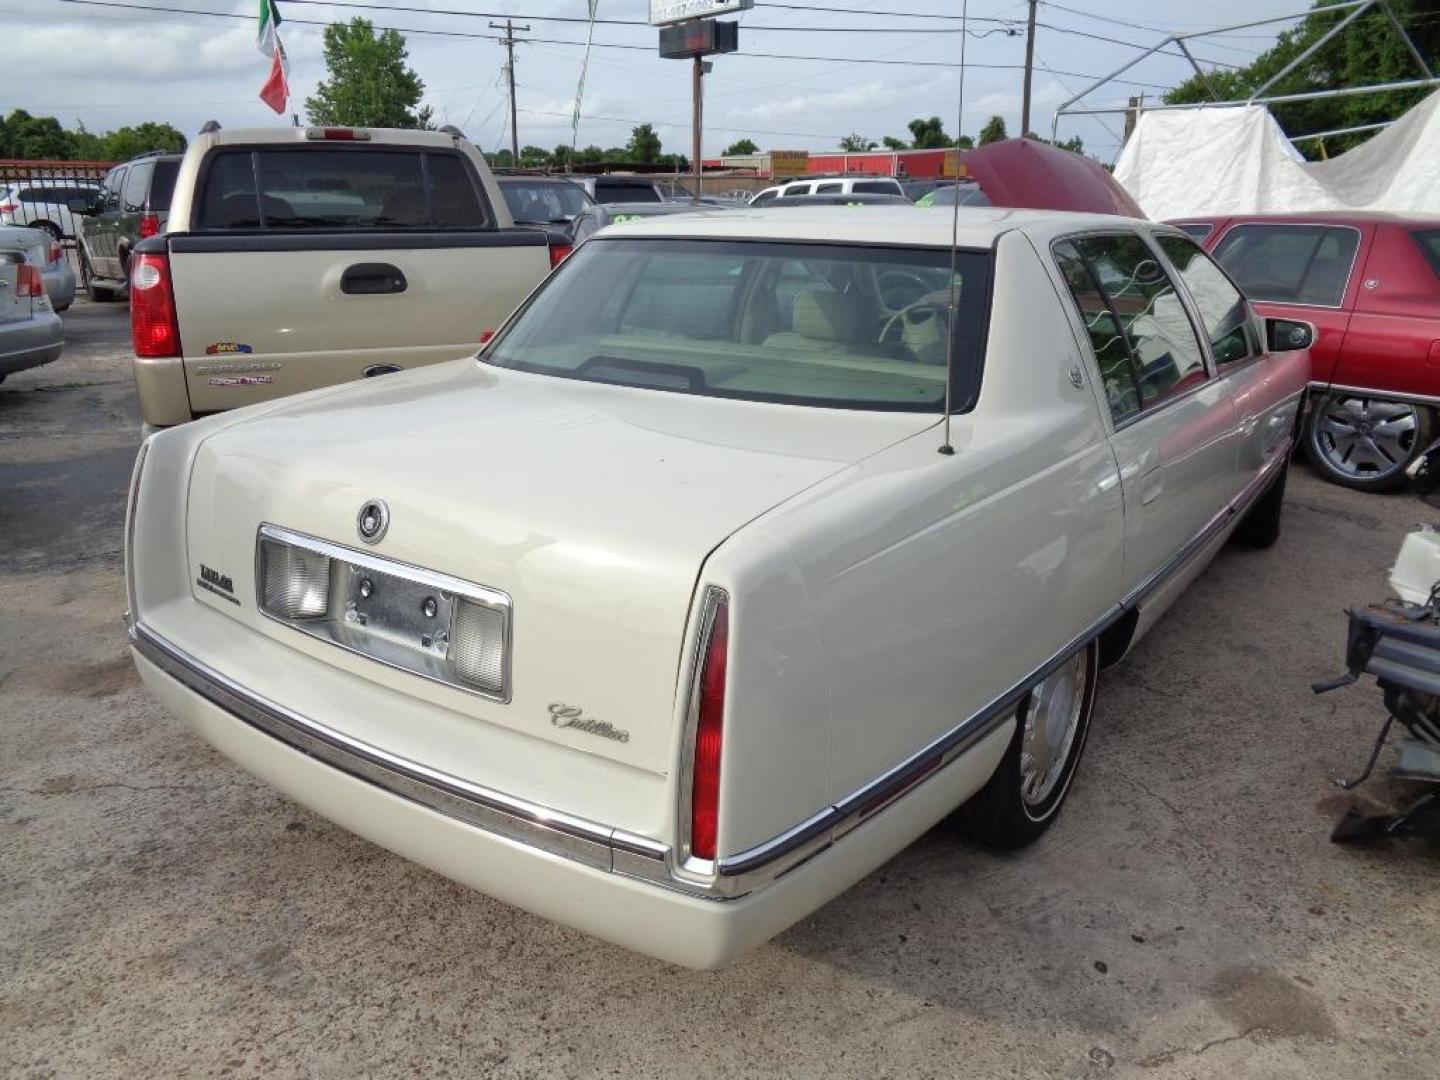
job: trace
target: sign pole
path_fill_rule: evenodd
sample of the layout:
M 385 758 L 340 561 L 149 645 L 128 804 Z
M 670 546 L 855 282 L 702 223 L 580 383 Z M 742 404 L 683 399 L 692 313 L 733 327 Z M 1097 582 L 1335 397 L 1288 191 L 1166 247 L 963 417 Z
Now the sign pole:
M 704 65 L 701 57 L 697 55 L 693 58 L 692 79 L 693 112 L 692 139 L 693 200 L 698 204 L 702 193 L 702 150 L 703 86 Z

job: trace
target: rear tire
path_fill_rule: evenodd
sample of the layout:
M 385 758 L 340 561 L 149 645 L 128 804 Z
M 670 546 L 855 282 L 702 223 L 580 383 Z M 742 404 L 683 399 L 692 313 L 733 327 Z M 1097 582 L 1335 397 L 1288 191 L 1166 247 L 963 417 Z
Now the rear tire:
M 1271 548 L 1278 540 L 1281 534 L 1281 518 L 1289 464 L 1288 460 L 1280 469 L 1278 474 L 1267 489 L 1251 507 L 1232 534 L 1231 539 L 1237 545 L 1259 549 Z
M 1356 490 L 1377 492 L 1398 490 L 1407 484 L 1406 468 L 1429 446 L 1433 438 L 1434 419 L 1426 407 L 1375 397 L 1343 393 L 1320 396 L 1315 400 L 1306 424 L 1303 442 L 1307 458 L 1327 480 Z
M 986 785 L 956 813 L 957 824 L 969 837 L 987 847 L 1002 851 L 1019 849 L 1039 839 L 1058 816 L 1084 750 L 1094 704 L 1098 671 L 1098 647 L 1093 641 L 1030 691 L 1017 710 L 1015 732 L 1002 760 Z

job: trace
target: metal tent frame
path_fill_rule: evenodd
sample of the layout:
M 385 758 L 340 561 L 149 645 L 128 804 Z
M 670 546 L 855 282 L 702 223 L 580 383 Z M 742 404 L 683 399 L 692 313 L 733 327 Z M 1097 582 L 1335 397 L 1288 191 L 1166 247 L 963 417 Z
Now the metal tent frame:
M 1056 109 L 1052 119 L 1052 142 L 1058 138 L 1058 124 L 1062 116 L 1125 114 L 1137 110 L 1134 105 L 1075 108 L 1076 104 L 1098 89 L 1112 82 L 1144 60 L 1173 46 L 1187 59 L 1215 100 L 1207 103 L 1163 104 L 1139 107 L 1145 109 L 1163 110 L 1202 109 L 1277 104 L 1439 86 L 1440 82 L 1389 4 L 1388 0 L 1346 0 L 1328 7 L 1185 34 L 1172 34 L 1067 100 Z M 1349 13 L 1307 47 L 1294 59 L 1244 100 L 1219 101 L 1206 73 L 1189 50 L 1186 42 L 1241 30 L 1291 21 L 1325 10 L 1342 11 L 1349 8 Z M 1421 78 L 1368 85 L 1267 97 L 1265 93 L 1299 67 L 1327 43 L 1343 32 L 1363 14 L 1375 8 L 1382 10 L 1395 32 L 1400 36 L 1421 72 Z M 1388 127 L 1387 121 L 1293 137 L 1290 141 L 1295 142 Z

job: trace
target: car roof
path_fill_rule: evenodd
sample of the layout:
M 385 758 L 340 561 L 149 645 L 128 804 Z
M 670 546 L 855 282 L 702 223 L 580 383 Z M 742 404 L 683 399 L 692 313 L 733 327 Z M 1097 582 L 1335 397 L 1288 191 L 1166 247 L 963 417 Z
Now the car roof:
M 240 144 L 285 144 L 290 143 L 324 145 L 326 140 L 310 139 L 306 132 L 329 127 L 344 127 L 340 125 L 310 125 L 309 127 L 279 126 L 248 128 L 223 128 L 198 134 L 191 143 L 191 148 Z M 346 146 L 377 144 L 450 148 L 466 141 L 450 132 L 434 130 L 353 127 L 352 130 L 368 132 L 369 140 L 345 141 Z
M 958 247 L 989 248 L 1003 233 L 1020 230 L 1043 242 L 1065 234 L 1093 230 L 1139 230 L 1179 233 L 1175 228 L 1125 216 L 1073 212 L 961 207 L 957 215 L 953 206 L 927 208 L 890 206 L 816 206 L 787 208 L 746 208 L 706 214 L 676 215 L 654 222 L 617 224 L 605 230 L 608 237 L 641 236 L 649 238 L 666 237 L 868 243 L 895 246 L 949 247 L 953 220 Z
M 653 216 L 697 212 L 720 209 L 712 204 L 695 204 L 688 201 L 679 202 L 598 203 L 591 207 L 587 207 L 587 212 L 597 213 L 612 216 L 616 214 Z
M 1215 223 L 1221 221 L 1292 224 L 1314 223 L 1321 224 L 1411 223 L 1430 225 L 1440 223 L 1440 215 L 1420 213 L 1404 214 L 1382 211 L 1340 211 L 1199 215 L 1168 218 L 1169 223 Z

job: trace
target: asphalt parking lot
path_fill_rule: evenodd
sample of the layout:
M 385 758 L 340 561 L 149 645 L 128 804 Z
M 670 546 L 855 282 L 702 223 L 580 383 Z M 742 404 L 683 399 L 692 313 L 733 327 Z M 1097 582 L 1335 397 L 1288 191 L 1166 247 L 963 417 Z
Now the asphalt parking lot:
M 331 826 L 240 771 L 159 710 L 138 684 L 123 644 L 122 501 L 138 436 L 124 306 L 80 301 L 66 315 L 66 356 L 0 385 L 0 1054 L 3 1076 L 352 1075 L 494 1076 L 1435 1077 L 1440 1069 L 1440 864 L 1434 850 L 1407 844 L 1363 851 L 1331 845 L 1329 830 L 1352 801 L 1328 777 L 1359 770 L 1383 713 L 1373 685 L 1313 698 L 1309 681 L 1339 672 L 1347 606 L 1384 598 L 1384 574 L 1406 530 L 1438 514 L 1412 496 L 1359 496 L 1292 469 L 1282 542 L 1269 552 L 1226 551 L 1133 655 L 1103 678 L 1090 745 L 1064 818 L 1036 848 L 998 859 L 938 829 L 843 896 L 730 969 L 702 975 L 660 964 L 488 900 Z M 1382 778 L 1360 789 L 1363 806 L 1403 801 L 1410 790 Z

